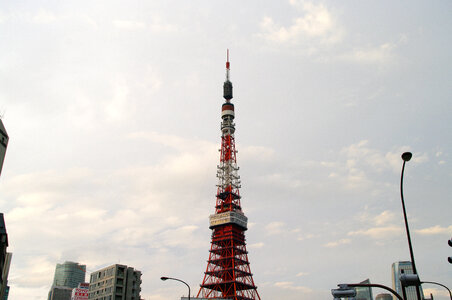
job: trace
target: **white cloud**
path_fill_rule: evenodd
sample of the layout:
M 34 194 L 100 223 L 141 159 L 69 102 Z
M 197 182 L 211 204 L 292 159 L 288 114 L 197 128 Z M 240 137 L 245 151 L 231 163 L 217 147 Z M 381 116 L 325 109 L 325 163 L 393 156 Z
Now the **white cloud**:
M 374 218 L 374 223 L 378 226 L 384 225 L 390 223 L 395 220 L 395 214 L 392 212 L 387 210 L 385 211 L 384 211 Z
M 240 158 L 243 159 L 251 159 L 261 161 L 267 161 L 274 158 L 275 153 L 274 149 L 268 147 L 256 146 L 246 146 L 240 148 Z
M 154 16 L 149 26 L 150 30 L 156 33 L 175 33 L 179 31 L 179 27 L 175 24 L 171 24 L 165 21 L 162 17 L 156 16 Z
M 434 226 L 422 229 L 416 230 L 414 231 L 417 233 L 423 235 L 429 235 L 448 234 L 452 234 L 452 225 L 451 225 L 447 227 L 443 227 L 439 225 L 435 225 L 437 226 Z
M 286 229 L 286 224 L 282 222 L 272 222 L 268 224 L 265 227 L 267 234 L 272 235 L 278 235 L 286 232 L 285 227 Z
M 296 274 L 296 277 L 308 276 L 310 274 L 306 272 L 300 272 Z
M 251 249 L 256 249 L 264 247 L 266 245 L 262 242 L 258 242 L 260 243 L 256 243 L 248 245 L 248 248 Z
M 310 288 L 302 286 L 295 286 L 293 282 L 286 281 L 288 282 L 277 282 L 273 285 L 275 286 L 282 289 L 293 290 L 299 291 L 305 293 L 310 293 L 313 291 Z
M 341 245 L 350 244 L 351 242 L 351 240 L 349 239 L 340 239 L 340 240 L 332 242 L 330 242 L 323 245 L 328 248 L 332 248 L 337 247 Z
M 348 235 L 351 236 L 367 236 L 374 239 L 385 239 L 400 235 L 404 232 L 403 231 L 401 227 L 393 226 L 387 226 L 383 227 L 376 227 L 363 230 L 354 231 L 348 232 L 347 236 Z
M 179 30 L 177 25 L 168 23 L 160 16 L 154 16 L 150 18 L 150 22 L 139 21 L 133 20 L 114 20 L 113 23 L 116 28 L 127 30 L 142 30 L 147 29 L 154 33 L 165 33 L 165 34 L 178 32 Z
M 340 41 L 343 35 L 343 31 L 333 15 L 324 4 L 315 4 L 311 2 L 300 2 L 291 0 L 291 4 L 301 9 L 304 14 L 293 21 L 292 25 L 286 27 L 284 26 L 277 25 L 271 17 L 266 17 L 262 19 L 260 26 L 262 30 L 261 37 L 273 42 L 282 43 L 296 43 L 302 40 L 315 40 L 321 43 L 334 43 Z
M 52 23 L 58 20 L 58 18 L 53 12 L 41 9 L 32 17 L 32 22 L 39 24 L 45 24 Z
M 129 89 L 127 84 L 122 81 L 118 81 L 114 86 L 114 95 L 112 99 L 106 103 L 105 108 L 107 119 L 113 121 L 120 120 L 132 113 L 129 111 L 130 105 L 128 99 Z
M 313 234 L 300 234 L 297 236 L 297 240 L 302 241 L 314 238 L 316 236 Z
M 116 28 L 128 30 L 138 30 L 145 29 L 146 27 L 146 23 L 141 21 L 127 20 L 114 20 L 113 23 Z
M 396 45 L 393 43 L 384 43 L 384 44 L 374 47 L 361 48 L 353 50 L 350 54 L 345 54 L 343 57 L 344 59 L 360 63 L 371 64 L 381 64 L 388 63 L 393 61 L 395 57 L 394 50 L 396 49 Z

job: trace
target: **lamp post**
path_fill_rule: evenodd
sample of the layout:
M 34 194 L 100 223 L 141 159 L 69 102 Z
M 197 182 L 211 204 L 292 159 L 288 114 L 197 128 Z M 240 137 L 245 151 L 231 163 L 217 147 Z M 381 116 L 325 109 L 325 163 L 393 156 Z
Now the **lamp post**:
M 397 292 L 390 288 L 386 286 L 379 284 L 370 284 L 359 283 L 355 284 L 339 284 L 339 289 L 332 290 L 332 293 L 335 298 L 334 299 L 334 300 L 339 299 L 342 297 L 353 297 L 356 295 L 356 291 L 352 288 L 357 287 L 373 287 L 385 289 L 395 295 L 396 298 L 400 300 L 404 300 Z
M 188 288 L 188 300 L 190 300 L 190 293 L 191 295 L 190 286 L 184 281 L 176 278 L 166 277 L 161 277 L 160 279 L 163 281 L 169 280 L 173 280 L 178 281 L 185 284 Z
M 409 248 L 412 266 L 413 270 L 413 274 L 417 274 L 417 270 L 415 264 L 414 256 L 412 246 L 409 229 L 405 206 L 404 202 L 403 191 L 403 178 L 404 174 L 405 164 L 408 161 L 412 158 L 412 153 L 408 152 L 406 152 L 402 154 L 403 164 L 401 175 L 400 189 L 402 206 L 406 231 Z M 420 300 L 422 299 L 420 293 L 419 286 L 416 286 L 416 289 L 417 299 Z M 402 287 L 402 288 L 404 292 L 404 288 Z
M 447 289 L 449 293 L 450 297 L 451 300 L 452 300 L 452 293 L 450 289 L 446 286 L 442 284 L 436 282 L 428 281 L 422 281 L 421 284 L 427 283 L 431 284 L 435 284 L 443 287 Z
M 447 289 L 449 293 L 450 297 L 451 300 L 452 300 L 452 293 L 450 289 L 446 286 L 440 283 L 431 281 L 420 281 L 420 280 L 417 274 L 403 274 L 400 276 L 400 280 L 403 287 L 415 286 L 419 286 L 422 284 L 426 283 L 438 285 L 443 287 Z

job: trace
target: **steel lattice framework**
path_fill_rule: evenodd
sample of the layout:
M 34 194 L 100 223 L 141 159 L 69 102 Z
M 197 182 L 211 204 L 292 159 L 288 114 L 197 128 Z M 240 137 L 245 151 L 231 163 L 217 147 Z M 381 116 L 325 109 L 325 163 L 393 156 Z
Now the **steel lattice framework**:
M 234 133 L 235 129 L 234 118 L 234 105 L 230 102 L 232 98 L 232 84 L 229 79 L 229 56 L 226 65 L 226 80 L 223 87 L 226 101 L 222 106 L 222 110 L 220 163 L 217 167 L 217 176 L 219 181 L 217 187 L 215 214 L 210 216 L 210 227 L 213 231 L 209 258 L 204 278 L 197 296 L 209 299 L 252 300 L 261 300 L 254 283 L 248 259 L 244 232 L 247 230 L 247 218 L 242 211 L 240 200 L 240 178 L 237 165 Z

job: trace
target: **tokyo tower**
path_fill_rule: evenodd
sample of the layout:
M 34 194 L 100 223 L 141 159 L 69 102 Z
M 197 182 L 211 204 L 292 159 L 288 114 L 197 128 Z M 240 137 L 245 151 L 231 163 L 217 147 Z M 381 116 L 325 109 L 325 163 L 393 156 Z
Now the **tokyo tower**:
M 217 167 L 217 176 L 219 181 L 217 187 L 215 213 L 209 217 L 212 231 L 212 237 L 210 253 L 203 281 L 197 296 L 202 298 L 213 299 L 248 300 L 261 300 L 254 283 L 248 259 L 244 233 L 247 229 L 247 218 L 243 212 L 241 206 L 239 189 L 240 185 L 239 167 L 237 166 L 234 134 L 235 130 L 234 117 L 234 105 L 231 101 L 232 97 L 232 84 L 229 79 L 230 64 L 228 51 L 226 66 L 226 80 L 223 87 L 225 102 L 222 107 L 220 163 Z

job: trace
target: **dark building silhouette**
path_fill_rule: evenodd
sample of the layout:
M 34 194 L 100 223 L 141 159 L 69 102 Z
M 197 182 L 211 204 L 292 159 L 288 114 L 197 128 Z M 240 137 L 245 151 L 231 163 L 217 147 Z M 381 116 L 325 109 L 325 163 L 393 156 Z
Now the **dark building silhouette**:
M 0 175 L 2 170 L 2 169 L 8 143 L 9 139 L 8 135 L 1 119 L 0 120 Z
M 8 280 L 8 276 L 9 270 L 12 254 L 7 252 L 8 242 L 8 237 L 3 213 L 0 213 L 0 269 L 1 273 L 0 284 L 0 299 L 6 299 L 8 290 L 9 292 L 9 287 L 7 286 Z

